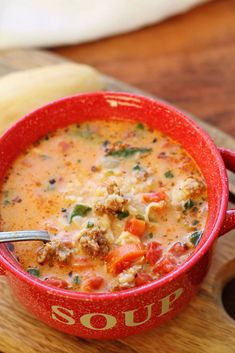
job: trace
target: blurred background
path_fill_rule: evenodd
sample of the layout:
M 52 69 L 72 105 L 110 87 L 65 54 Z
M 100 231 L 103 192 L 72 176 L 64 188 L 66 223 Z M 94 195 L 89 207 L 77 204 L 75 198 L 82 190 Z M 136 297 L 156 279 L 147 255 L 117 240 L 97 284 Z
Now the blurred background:
M 128 0 L 85 0 L 50 0 L 45 1 L 37 0 L 0 0 L 0 46 L 1 50 L 18 47 L 54 47 L 51 51 L 76 61 L 93 65 L 101 71 L 140 88 L 178 105 L 182 108 L 202 118 L 235 136 L 235 100 L 230 98 L 234 96 L 235 50 L 235 0 L 215 0 L 211 1 L 193 0 Z
M 0 0 L 0 46 L 1 50 L 26 47 L 46 48 L 69 59 L 91 65 L 106 74 L 110 75 L 171 102 L 216 126 L 235 137 L 235 101 L 234 97 L 235 81 L 235 0 L 213 0 L 209 1 L 195 0 L 127 0 L 72 0 L 68 1 L 64 0 Z

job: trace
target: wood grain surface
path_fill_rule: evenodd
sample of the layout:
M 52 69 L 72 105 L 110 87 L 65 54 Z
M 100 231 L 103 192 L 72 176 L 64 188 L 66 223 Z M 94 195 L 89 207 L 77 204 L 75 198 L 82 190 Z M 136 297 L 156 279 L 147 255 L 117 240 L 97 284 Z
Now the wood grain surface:
M 198 7 L 185 14 L 177 16 L 159 24 L 134 32 L 86 44 L 53 49 L 57 53 L 75 61 L 87 63 L 94 66 L 102 72 L 126 82 L 175 104 L 228 133 L 235 136 L 235 6 L 235 0 L 214 0 L 208 3 Z

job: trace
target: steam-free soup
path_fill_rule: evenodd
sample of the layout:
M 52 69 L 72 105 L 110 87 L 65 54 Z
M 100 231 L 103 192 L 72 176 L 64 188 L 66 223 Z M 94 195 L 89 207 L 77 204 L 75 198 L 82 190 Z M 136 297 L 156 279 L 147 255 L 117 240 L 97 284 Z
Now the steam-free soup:
M 0 196 L 1 229 L 6 231 L 47 229 L 51 235 L 51 242 L 45 244 L 41 242 L 23 242 L 14 244 L 14 253 L 21 266 L 29 273 L 50 285 L 84 292 L 111 292 L 143 285 L 159 278 L 172 271 L 189 257 L 199 242 L 205 226 L 207 215 L 207 194 L 205 181 L 197 165 L 181 146 L 160 132 L 149 128 L 141 123 L 118 121 L 95 121 L 67 127 L 48 134 L 28 148 L 14 163 L 5 179 Z

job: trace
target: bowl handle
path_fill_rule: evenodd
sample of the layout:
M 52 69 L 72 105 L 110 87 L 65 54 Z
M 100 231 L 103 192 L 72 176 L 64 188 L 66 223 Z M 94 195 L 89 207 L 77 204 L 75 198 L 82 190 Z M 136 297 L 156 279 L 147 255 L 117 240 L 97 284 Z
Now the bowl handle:
M 234 173 L 235 173 L 235 152 L 232 151 L 228 149 L 223 148 L 219 148 L 219 150 L 223 159 L 224 162 L 227 169 Z M 220 231 L 220 236 L 223 235 L 233 229 L 235 229 L 235 209 L 232 209 L 227 211 L 225 220 Z

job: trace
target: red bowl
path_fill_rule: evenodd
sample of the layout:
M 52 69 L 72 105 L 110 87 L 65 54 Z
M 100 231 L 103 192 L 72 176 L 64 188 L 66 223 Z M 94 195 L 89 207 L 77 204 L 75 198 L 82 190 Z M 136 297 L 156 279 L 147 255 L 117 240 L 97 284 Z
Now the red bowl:
M 7 131 L 0 139 L 0 181 L 2 181 L 7 170 L 15 158 L 32 143 L 51 131 L 73 123 L 78 123 L 86 120 L 103 119 L 123 119 L 143 122 L 154 128 L 160 130 L 183 145 L 199 166 L 207 182 L 209 207 L 208 218 L 204 235 L 195 252 L 178 268 L 164 277 L 144 286 L 113 293 L 89 294 L 55 288 L 48 286 L 43 282 L 27 274 L 15 261 L 5 245 L 0 245 L 0 274 L 5 275 L 9 284 L 15 295 L 23 305 L 39 319 L 59 330 L 82 337 L 107 339 L 118 338 L 138 333 L 164 323 L 182 310 L 189 302 L 197 291 L 209 267 L 214 243 L 218 236 L 223 234 L 235 227 L 235 210 L 227 211 L 228 197 L 228 185 L 225 165 L 235 173 L 235 153 L 225 150 L 219 150 L 208 135 L 194 122 L 180 112 L 170 106 L 154 100 L 136 95 L 124 93 L 103 92 L 78 95 L 58 100 L 28 114 Z

